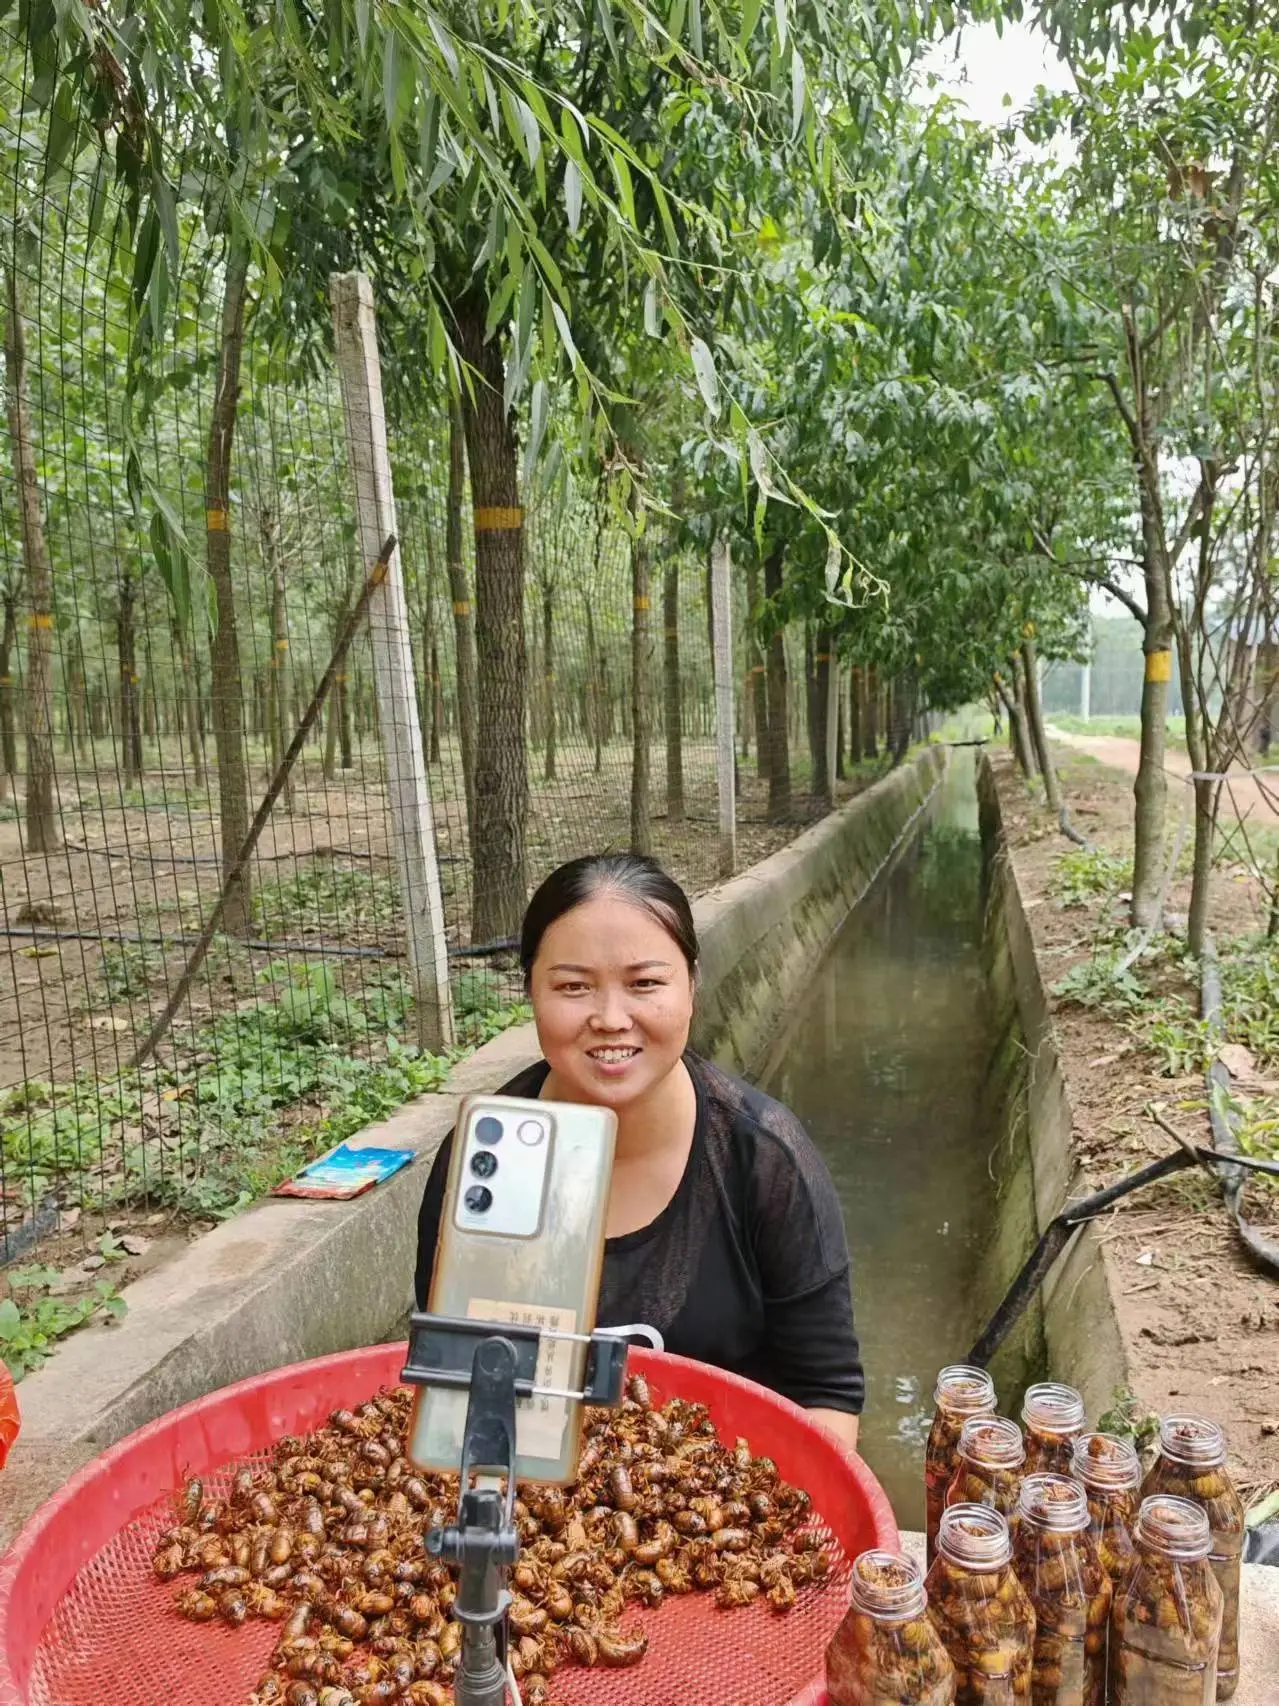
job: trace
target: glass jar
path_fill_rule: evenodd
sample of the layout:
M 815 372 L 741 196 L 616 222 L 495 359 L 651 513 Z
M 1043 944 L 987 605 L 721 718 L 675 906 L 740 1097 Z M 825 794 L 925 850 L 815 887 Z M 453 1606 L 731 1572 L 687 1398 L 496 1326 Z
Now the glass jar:
M 1016 1423 L 1001 1417 L 970 1418 L 962 1428 L 958 1445 L 956 1468 L 946 1495 L 946 1507 L 967 1503 L 989 1506 L 1005 1517 L 1014 1533 L 1018 1523 L 1018 1501 L 1024 1473 L 1025 1449 L 1021 1433 Z
M 1070 1475 L 1074 1444 L 1086 1428 L 1086 1413 L 1082 1397 L 1074 1388 L 1054 1383 L 1039 1383 L 1028 1388 L 1023 1402 L 1022 1421 L 1025 1434 L 1026 1454 L 1025 1475 L 1044 1474 Z
M 948 1489 L 955 1470 L 958 1442 L 964 1422 L 975 1416 L 994 1416 L 998 1407 L 992 1377 L 983 1369 L 961 1365 L 953 1365 L 943 1369 L 938 1377 L 935 1390 L 935 1412 L 926 1448 L 925 1459 L 927 1560 L 931 1563 L 938 1529 Z
M 1202 1418 L 1172 1417 L 1161 1422 L 1159 1455 L 1142 1488 L 1143 1498 L 1159 1493 L 1187 1499 L 1200 1506 L 1208 1517 L 1212 1538 L 1210 1561 L 1223 1595 L 1224 1611 L 1218 1662 L 1217 1700 L 1231 1699 L 1238 1686 L 1240 1577 L 1245 1531 L 1244 1509 L 1227 1473 L 1227 1446 L 1223 1430 L 1215 1423 Z
M 1035 1611 L 1036 1627 L 1032 1681 L 1032 1706 L 1103 1706 L 1106 1680 L 1107 1630 L 1113 1591 L 1089 1531 L 1089 1513 L 1084 1489 L 1076 1482 L 1054 1475 L 1030 1476 L 1023 1482 L 1020 1498 L 1020 1523 L 1014 1558 L 1015 1569 Z
M 956 1706 L 1016 1706 L 1030 1701 L 1035 1627 L 1034 1610 L 1012 1567 L 1012 1538 L 1008 1523 L 1000 1513 L 983 1505 L 964 1503 L 947 1507 L 939 1525 L 937 1553 L 926 1579 L 929 1613 L 947 1648 L 956 1672 Z
M 939 1633 L 927 1616 L 927 1598 L 920 1566 L 906 1555 L 872 1550 L 856 1558 L 852 1574 L 850 1608 L 826 1651 L 827 1689 L 831 1706 L 951 1706 L 955 1698 L 955 1670 Z
M 1142 1502 L 1135 1531 L 1136 1559 L 1127 1583 L 1116 1592 L 1111 1634 L 1111 1706 L 1212 1706 L 1217 1696 L 1217 1654 L 1222 1623 L 1223 1595 L 1209 1561 L 1213 1538 L 1207 1515 L 1199 1505 L 1171 1495 L 1157 1494 Z
M 1125 1438 L 1094 1432 L 1076 1441 L 1071 1472 L 1084 1488 L 1089 1511 L 1091 1533 L 1104 1569 L 1117 1589 L 1130 1569 L 1136 1553 L 1133 1535 L 1140 1501 L 1141 1467 L 1135 1447 Z

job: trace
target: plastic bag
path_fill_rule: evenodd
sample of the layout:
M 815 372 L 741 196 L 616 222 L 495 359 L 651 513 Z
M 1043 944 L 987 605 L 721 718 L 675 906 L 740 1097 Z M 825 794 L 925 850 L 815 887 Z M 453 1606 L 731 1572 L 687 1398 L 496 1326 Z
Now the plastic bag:
M 14 1382 L 5 1364 L 0 1361 L 0 1470 L 4 1467 L 9 1452 L 20 1430 L 20 1416 Z

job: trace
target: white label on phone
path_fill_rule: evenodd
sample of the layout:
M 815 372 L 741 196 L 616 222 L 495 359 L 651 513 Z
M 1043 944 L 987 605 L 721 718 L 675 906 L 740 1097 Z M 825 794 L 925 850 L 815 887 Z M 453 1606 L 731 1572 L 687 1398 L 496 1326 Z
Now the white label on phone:
M 536 1396 L 517 1399 L 517 1449 L 520 1456 L 559 1458 L 568 1419 L 568 1400 Z M 566 1308 L 474 1298 L 468 1302 L 467 1318 L 537 1328 L 570 1335 L 576 1331 L 576 1312 Z M 535 1384 L 542 1387 L 568 1388 L 571 1383 L 574 1345 L 572 1341 L 542 1337 L 540 1342 Z

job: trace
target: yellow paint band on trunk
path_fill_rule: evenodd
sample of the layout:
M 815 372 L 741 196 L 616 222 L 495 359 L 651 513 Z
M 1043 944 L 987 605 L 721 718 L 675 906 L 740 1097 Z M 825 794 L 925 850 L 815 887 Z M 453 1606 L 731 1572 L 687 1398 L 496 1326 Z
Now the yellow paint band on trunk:
M 477 507 L 474 511 L 474 526 L 476 531 L 512 531 L 521 529 L 523 521 L 523 510 L 519 507 Z
M 32 612 L 28 618 L 28 627 L 37 630 L 51 630 L 54 625 L 54 618 L 50 613 L 42 612 Z
M 1145 663 L 1145 681 L 1155 683 L 1166 683 L 1172 680 L 1172 654 L 1169 649 L 1147 653 Z
M 637 597 L 633 599 L 633 609 L 637 612 L 647 612 L 650 608 L 650 600 L 646 597 Z
M 228 512 L 223 508 L 209 508 L 206 512 L 206 530 L 210 532 L 221 532 L 228 531 Z
M 465 617 L 471 615 L 471 604 L 469 600 L 453 601 L 453 611 L 456 616 Z

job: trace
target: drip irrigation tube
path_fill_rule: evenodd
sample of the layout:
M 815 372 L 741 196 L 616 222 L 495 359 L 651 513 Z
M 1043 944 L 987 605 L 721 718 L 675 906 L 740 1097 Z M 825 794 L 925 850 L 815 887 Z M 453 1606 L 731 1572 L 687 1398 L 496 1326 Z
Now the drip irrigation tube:
M 1049 1224 L 996 1311 L 964 1360 L 984 1368 L 1002 1345 L 1060 1255 L 1078 1230 L 1134 1191 L 1160 1181 L 1197 1164 L 1216 1172 L 1224 1171 L 1221 1157 L 1215 1150 L 1189 1143 L 1156 1113 L 1156 1122 L 1182 1145 L 1180 1149 L 1162 1157 L 1124 1179 L 1067 1207 Z M 1251 1169 L 1279 1178 L 1279 1162 L 1240 1156 L 1233 1170 Z
M 151 935 L 133 933 L 73 930 L 23 925 L 0 926 L 0 936 L 41 941 L 79 941 L 162 947 L 189 947 L 201 939 L 193 934 Z M 353 946 L 256 938 L 234 938 L 235 945 L 247 951 L 367 959 L 403 959 L 406 951 L 401 947 Z M 450 960 L 493 957 L 519 949 L 518 938 L 506 938 L 482 944 L 449 946 L 446 951 Z

